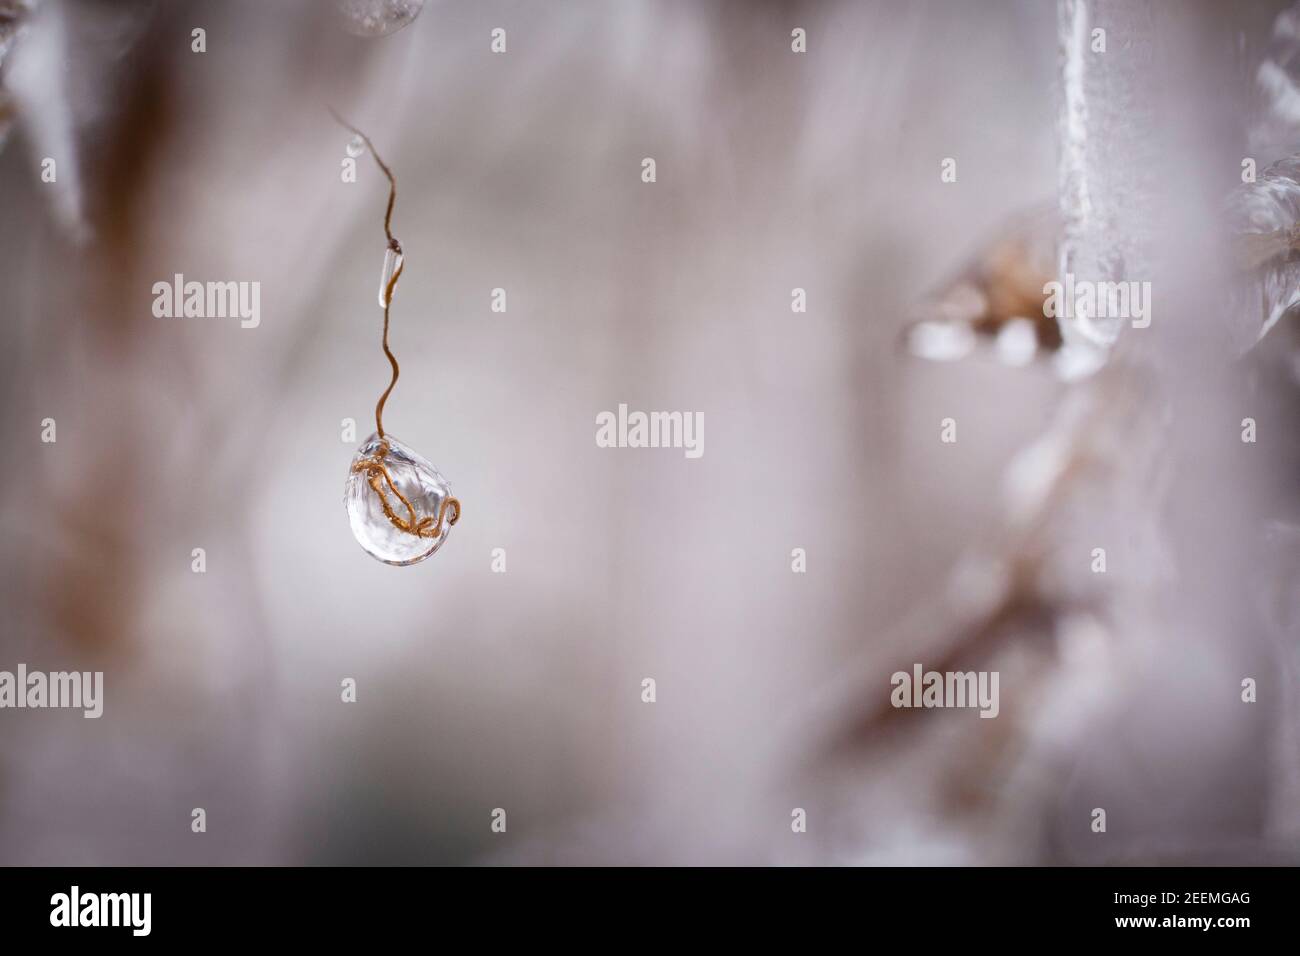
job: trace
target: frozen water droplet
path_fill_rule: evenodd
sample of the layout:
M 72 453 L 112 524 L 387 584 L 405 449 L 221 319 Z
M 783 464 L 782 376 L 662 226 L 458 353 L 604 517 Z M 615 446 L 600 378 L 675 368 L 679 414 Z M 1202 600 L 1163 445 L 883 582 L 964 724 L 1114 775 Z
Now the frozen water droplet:
M 996 349 L 999 359 L 1005 364 L 1018 367 L 1029 364 L 1034 358 L 1038 348 L 1037 335 L 1033 321 L 1027 318 L 1017 317 L 1006 322 L 999 331 L 996 338 Z
M 413 21 L 422 9 L 425 0 L 336 0 L 336 7 L 342 15 L 345 28 L 355 35 L 369 37 L 385 36 L 395 32 Z
M 346 146 L 346 153 L 348 157 L 355 158 L 361 156 L 365 149 L 364 139 L 359 135 L 354 135 Z
M 967 325 L 948 322 L 923 321 L 918 323 L 909 330 L 908 345 L 912 353 L 919 357 L 935 361 L 951 361 L 965 357 L 975 347 L 976 339 L 974 331 Z
M 459 505 L 451 495 L 448 483 L 426 459 L 390 435 L 383 437 L 374 432 L 358 449 L 350 467 L 345 488 L 345 502 L 354 536 L 365 551 L 380 561 L 394 565 L 409 565 L 424 560 L 440 548 L 459 515 Z
M 388 296 L 390 282 L 394 273 L 404 260 L 401 252 L 390 246 L 386 249 L 381 276 L 381 281 L 378 294 L 378 301 L 381 308 L 386 308 L 390 300 Z

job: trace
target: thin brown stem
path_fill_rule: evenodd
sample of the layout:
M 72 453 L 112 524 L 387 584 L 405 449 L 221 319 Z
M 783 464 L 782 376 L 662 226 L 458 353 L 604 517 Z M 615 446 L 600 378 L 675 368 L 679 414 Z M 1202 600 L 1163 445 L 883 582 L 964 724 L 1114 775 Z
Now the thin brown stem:
M 389 333 L 391 301 L 397 281 L 404 269 L 400 259 L 384 290 L 384 315 L 382 341 L 383 350 L 392 367 L 392 376 L 390 382 L 377 403 L 375 412 L 377 432 L 381 439 L 386 437 L 382 422 L 383 409 L 399 378 L 400 367 L 389 345 L 388 337 Z M 397 194 L 396 179 L 390 168 L 379 155 L 368 136 L 340 116 L 331 106 L 329 110 L 336 122 L 360 138 L 389 182 L 390 190 L 383 224 L 388 247 L 398 256 L 402 256 L 402 245 L 392 233 L 391 224 Z
M 392 376 L 389 384 L 377 402 L 375 415 L 378 435 L 381 439 L 385 437 L 382 421 L 382 415 L 385 403 L 396 384 L 400 373 L 399 365 L 389 346 L 388 337 L 392 291 L 403 269 L 403 264 L 399 261 L 398 265 L 389 281 L 385 290 L 385 303 L 382 342 L 383 349 L 392 367 Z

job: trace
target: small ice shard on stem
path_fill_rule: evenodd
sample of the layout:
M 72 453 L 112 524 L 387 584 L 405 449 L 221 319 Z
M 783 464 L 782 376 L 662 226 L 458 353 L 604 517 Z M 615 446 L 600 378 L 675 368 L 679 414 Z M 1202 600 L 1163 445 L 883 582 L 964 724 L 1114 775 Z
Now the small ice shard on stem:
M 386 248 L 378 294 L 379 307 L 386 309 L 391 301 L 391 293 L 393 285 L 393 278 L 403 261 L 403 256 L 400 248 L 393 243 Z

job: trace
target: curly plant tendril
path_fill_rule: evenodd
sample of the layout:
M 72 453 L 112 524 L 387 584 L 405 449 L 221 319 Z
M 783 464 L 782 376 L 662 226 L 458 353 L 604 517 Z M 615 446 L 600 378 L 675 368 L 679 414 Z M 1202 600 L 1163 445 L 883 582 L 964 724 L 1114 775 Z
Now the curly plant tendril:
M 381 442 L 374 455 L 356 462 L 352 470 L 366 474 L 368 484 L 379 498 L 385 516 L 398 530 L 424 538 L 437 538 L 444 532 L 443 521 L 448 509 L 452 512 L 447 525 L 455 525 L 459 519 L 462 507 L 456 498 L 448 497 L 443 500 L 436 516 L 419 516 L 409 500 L 397 487 L 385 463 L 390 448 L 382 421 L 384 407 L 399 378 L 400 366 L 389 345 L 390 310 L 394 290 L 404 268 L 402 248 L 391 227 L 397 192 L 395 175 L 377 152 L 368 136 L 342 118 L 337 112 L 330 108 L 330 113 L 339 124 L 360 138 L 389 182 L 390 190 L 383 223 L 388 248 L 398 257 L 396 266 L 384 289 L 384 306 L 382 348 L 391 365 L 392 375 L 389 383 L 377 402 L 375 411 L 376 429 Z M 406 513 L 404 518 L 393 506 L 387 492 L 392 493 L 401 503 Z

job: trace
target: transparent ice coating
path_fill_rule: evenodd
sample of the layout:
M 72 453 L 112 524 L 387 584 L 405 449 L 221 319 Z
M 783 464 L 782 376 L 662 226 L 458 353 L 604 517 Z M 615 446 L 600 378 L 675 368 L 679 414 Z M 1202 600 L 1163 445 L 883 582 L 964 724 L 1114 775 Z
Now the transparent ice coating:
M 342 16 L 345 26 L 349 32 L 359 36 L 376 37 L 385 36 L 395 32 L 413 21 L 422 9 L 425 0 L 334 0 Z
M 383 500 L 372 485 L 373 479 L 387 496 L 389 506 L 399 519 L 413 525 L 424 517 L 438 518 L 444 501 L 450 497 L 450 486 L 430 462 L 390 434 L 381 439 L 378 433 L 372 433 L 358 449 L 348 473 L 345 489 L 345 502 L 354 536 L 365 551 L 380 561 L 394 565 L 410 565 L 428 558 L 441 547 L 449 532 L 454 509 L 449 507 L 443 519 L 441 533 L 434 537 L 423 537 L 398 527 L 385 512 Z M 396 489 L 411 504 L 409 509 L 374 471 L 366 468 L 365 463 L 378 457 L 385 443 L 388 449 L 381 459 Z
M 1062 230 L 1058 279 L 1071 273 L 1078 281 L 1148 281 L 1152 280 L 1152 188 L 1161 168 L 1151 130 L 1159 129 L 1149 70 L 1157 36 L 1152 0 L 1058 0 L 1058 37 L 1061 65 L 1061 107 L 1059 115 L 1059 177 Z M 1080 340 L 1105 348 L 1113 344 L 1127 320 L 1119 317 L 1079 314 L 1061 318 L 1061 332 L 1067 346 Z M 1108 53 L 1093 53 L 1093 29 L 1105 28 Z
M 378 292 L 378 301 L 380 308 L 386 308 L 391 300 L 389 296 L 389 284 L 393 275 L 403 262 L 403 255 L 391 246 L 386 248 L 381 274 L 381 280 Z

